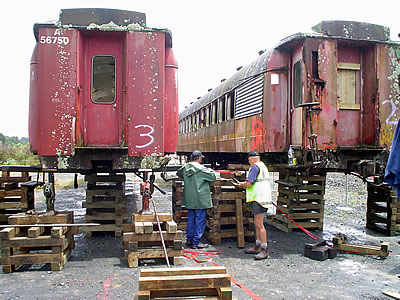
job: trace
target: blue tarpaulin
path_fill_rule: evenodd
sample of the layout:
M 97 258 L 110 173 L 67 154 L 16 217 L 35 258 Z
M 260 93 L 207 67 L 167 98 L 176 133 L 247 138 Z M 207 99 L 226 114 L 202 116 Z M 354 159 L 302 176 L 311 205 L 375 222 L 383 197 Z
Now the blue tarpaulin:
M 384 181 L 394 188 L 396 191 L 397 197 L 400 198 L 400 126 L 398 122 L 393 138 L 392 144 L 387 164 L 385 171 Z

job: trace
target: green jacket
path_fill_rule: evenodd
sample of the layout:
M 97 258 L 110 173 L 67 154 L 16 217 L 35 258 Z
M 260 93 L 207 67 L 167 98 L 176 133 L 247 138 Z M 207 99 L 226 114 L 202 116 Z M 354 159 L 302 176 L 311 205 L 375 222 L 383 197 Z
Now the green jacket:
M 207 168 L 196 162 L 190 162 L 181 167 L 177 172 L 177 176 L 184 179 L 184 190 L 182 198 L 182 205 L 189 209 L 204 209 L 213 207 L 212 203 L 210 190 L 209 183 L 216 181 L 216 176 L 215 172 L 211 168 Z

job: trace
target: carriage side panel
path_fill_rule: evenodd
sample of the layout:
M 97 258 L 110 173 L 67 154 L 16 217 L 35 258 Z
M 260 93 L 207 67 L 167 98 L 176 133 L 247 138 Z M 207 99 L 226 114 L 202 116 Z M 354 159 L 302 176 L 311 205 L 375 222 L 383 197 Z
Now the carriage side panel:
M 38 38 L 38 75 L 38 120 L 37 127 L 38 153 L 40 156 L 69 155 L 73 152 L 74 142 L 74 133 L 73 131 L 76 115 L 77 83 L 76 71 L 77 59 L 76 48 L 77 32 L 74 30 L 50 28 L 40 28 Z
M 163 108 L 164 97 L 165 55 L 165 34 L 158 32 L 143 32 L 135 31 L 127 35 L 126 53 L 127 61 L 127 85 L 126 89 L 127 97 L 127 126 L 126 134 L 127 132 L 128 154 L 131 156 L 141 156 L 153 154 L 153 153 L 161 155 L 164 153 L 163 122 L 164 115 Z
M 390 149 L 391 144 L 394 132 L 400 117 L 400 89 L 399 85 L 400 75 L 400 46 L 391 46 L 383 45 L 377 48 L 377 70 L 378 84 L 379 106 L 380 133 L 379 146 Z

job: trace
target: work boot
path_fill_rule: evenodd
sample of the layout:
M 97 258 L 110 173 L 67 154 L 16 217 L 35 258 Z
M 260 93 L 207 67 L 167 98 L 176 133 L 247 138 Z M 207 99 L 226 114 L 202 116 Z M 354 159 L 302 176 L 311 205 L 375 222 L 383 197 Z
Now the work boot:
M 259 253 L 255 255 L 255 259 L 258 260 L 264 259 L 268 258 L 268 249 L 266 248 L 261 248 L 260 246 L 261 249 Z
M 206 244 L 199 242 L 200 243 L 195 245 L 194 243 L 191 247 L 193 249 L 202 249 L 210 247 L 208 246 L 210 245 Z
M 261 245 L 259 245 L 255 244 L 252 248 L 246 249 L 244 252 L 247 254 L 257 254 L 261 252 Z

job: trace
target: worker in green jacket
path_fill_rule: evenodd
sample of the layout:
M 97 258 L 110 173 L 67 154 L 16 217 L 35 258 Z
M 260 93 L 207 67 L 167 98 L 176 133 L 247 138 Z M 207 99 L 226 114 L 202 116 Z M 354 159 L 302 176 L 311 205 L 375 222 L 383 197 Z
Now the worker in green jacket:
M 187 237 L 186 246 L 196 249 L 208 248 L 208 244 L 201 243 L 200 241 L 205 229 L 207 217 L 207 208 L 213 207 L 212 203 L 209 183 L 216 181 L 216 173 L 211 169 L 201 165 L 202 160 L 204 157 L 199 150 L 194 150 L 191 156 L 190 162 L 186 164 L 177 171 L 177 176 L 184 179 L 184 190 L 182 200 L 182 205 L 188 209 L 187 218 L 187 230 L 186 228 Z

